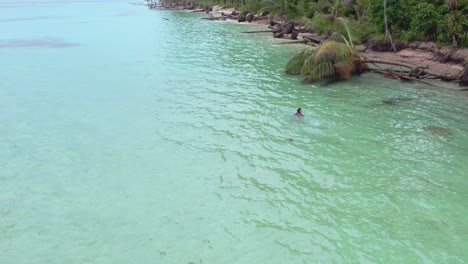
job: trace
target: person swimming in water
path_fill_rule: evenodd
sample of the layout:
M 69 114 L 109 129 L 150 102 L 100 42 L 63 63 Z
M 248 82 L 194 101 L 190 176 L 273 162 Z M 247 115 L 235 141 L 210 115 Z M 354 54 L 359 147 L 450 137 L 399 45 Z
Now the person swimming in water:
M 304 117 L 302 113 L 302 109 L 300 108 L 298 108 L 296 113 L 294 115 L 295 117 L 300 118 Z

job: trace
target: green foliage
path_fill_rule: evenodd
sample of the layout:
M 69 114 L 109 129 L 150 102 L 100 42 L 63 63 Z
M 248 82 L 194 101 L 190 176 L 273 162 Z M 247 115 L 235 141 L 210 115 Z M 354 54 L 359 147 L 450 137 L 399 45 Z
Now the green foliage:
M 276 1 L 272 0 L 261 0 L 260 2 L 259 0 L 260 6 L 261 6 L 259 10 L 254 10 L 253 8 L 253 12 L 258 12 L 256 11 L 262 12 L 266 12 L 274 14 L 275 13 L 279 10 L 281 9 L 281 2 Z
M 415 0 L 388 0 L 387 12 L 388 22 L 392 32 L 396 37 L 406 41 L 421 40 L 434 40 L 445 43 L 451 43 L 452 38 L 459 39 L 463 45 L 465 35 L 468 30 L 468 0 L 451 1 L 437 0 L 427 0 L 423 1 Z M 377 26 L 378 31 L 382 33 L 385 32 L 383 20 L 383 6 L 382 1 L 368 1 L 368 7 L 365 13 L 365 18 Z M 358 0 L 358 6 L 361 2 L 361 9 L 365 1 L 363 0 Z
M 355 7 L 354 0 L 344 0 L 342 4 L 344 9 L 344 14 L 342 14 L 346 17 L 355 17 Z
M 321 35 L 325 33 L 332 32 L 337 32 L 347 37 L 347 41 L 351 44 L 360 44 L 366 39 L 373 35 L 377 34 L 377 28 L 372 24 L 367 22 L 361 21 L 351 20 L 347 20 L 340 18 L 334 20 L 332 16 L 316 13 L 312 19 L 306 22 L 307 26 L 311 27 L 317 34 Z
M 336 31 L 335 28 L 333 19 L 329 16 L 316 12 L 311 20 L 307 21 L 306 25 L 312 28 L 318 35 L 322 35 L 325 31 L 331 30 Z
M 388 24 L 392 27 L 398 28 L 403 30 L 408 29 L 410 20 L 408 13 L 404 12 L 405 8 L 405 4 L 410 2 L 414 2 L 414 0 L 387 0 L 387 12 Z M 383 1 L 370 1 L 368 8 L 368 13 L 370 21 L 371 22 L 378 26 L 378 30 L 381 32 L 385 32 L 384 21 L 384 14 Z M 414 6 L 410 7 L 414 9 Z
M 417 39 L 432 39 L 436 33 L 437 23 L 436 16 L 437 18 L 437 13 L 433 4 L 429 3 L 421 2 L 416 5 L 416 9 L 418 10 L 412 18 L 410 25 L 411 30 L 414 34 Z
M 258 13 L 262 8 L 261 2 L 253 1 L 252 1 L 245 3 L 244 6 L 239 9 L 239 10 L 241 13 L 245 12 L 249 12 Z
M 353 37 L 351 35 L 350 31 L 348 27 L 347 21 L 341 18 L 337 18 L 334 23 L 341 22 L 337 24 L 341 24 L 346 32 L 348 37 L 348 39 L 344 38 L 344 39 L 346 42 L 346 44 L 351 45 L 349 46 L 353 47 Z
M 346 38 L 340 33 L 336 32 L 335 32 L 330 36 L 329 40 L 342 43 L 347 44 L 348 44 L 348 42 Z
M 353 43 L 357 44 L 361 44 L 370 37 L 373 36 L 377 35 L 378 33 L 377 27 L 373 24 L 368 22 L 362 21 L 361 21 L 352 20 L 348 21 L 348 26 L 351 33 L 353 39 Z
M 405 41 L 408 42 L 414 41 L 420 39 L 421 39 L 421 35 L 414 31 L 410 30 L 404 30 L 400 32 L 399 37 L 400 39 Z M 384 38 L 387 39 L 389 38 L 385 36 Z
M 330 13 L 332 11 L 333 7 L 333 1 L 323 0 L 318 0 L 317 5 L 317 11 L 325 13 Z

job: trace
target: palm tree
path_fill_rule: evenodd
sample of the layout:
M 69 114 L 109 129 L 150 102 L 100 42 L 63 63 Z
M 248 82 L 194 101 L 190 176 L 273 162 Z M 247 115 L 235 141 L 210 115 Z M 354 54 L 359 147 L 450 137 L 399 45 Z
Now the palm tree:
M 402 70 L 398 73 L 386 70 L 375 71 L 395 78 L 409 80 L 415 80 L 420 81 L 418 77 L 424 75 L 429 75 L 444 80 L 449 81 L 460 80 L 460 85 L 467 85 L 468 62 L 465 66 L 465 70 L 464 75 L 442 75 L 421 67 L 416 67 L 406 63 L 376 58 L 369 58 L 360 55 L 355 48 L 344 43 L 333 41 L 327 41 L 319 46 L 306 48 L 302 50 L 291 58 L 285 68 L 285 73 L 290 74 L 300 74 L 307 77 L 308 82 L 314 82 L 321 79 L 332 77 L 343 79 L 347 79 L 353 74 L 360 73 L 367 69 L 369 64 L 380 64 L 398 66 L 408 69 L 405 71 Z
M 334 18 L 336 19 L 338 15 L 339 7 L 339 0 L 336 0 L 334 7 L 333 14 L 334 12 Z
M 449 34 L 451 34 L 452 35 L 453 47 L 459 47 L 459 35 L 464 33 L 465 28 L 464 30 L 463 23 L 463 19 L 461 19 L 461 14 L 458 9 L 458 5 L 457 0 L 446 0 L 446 3 L 450 11 L 447 17 L 448 28 Z
M 445 76 L 435 73 L 423 68 L 414 66 L 406 63 L 375 58 L 368 58 L 360 55 L 353 45 L 352 38 L 345 19 L 338 19 L 342 22 L 347 33 L 348 39 L 338 32 L 333 33 L 331 40 L 327 41 L 316 47 L 305 48 L 292 57 L 285 67 L 285 73 L 290 74 L 300 74 L 307 77 L 309 82 L 314 82 L 321 79 L 331 77 L 336 77 L 342 79 L 347 79 L 353 74 L 360 73 L 364 70 L 368 69 L 367 64 L 383 64 L 403 67 L 407 69 L 408 76 L 404 76 L 400 73 L 390 73 L 391 76 L 404 79 L 416 79 L 411 77 L 417 71 L 416 77 L 426 74 L 447 80 L 456 80 L 462 78 L 455 76 Z M 383 71 L 387 75 L 390 71 Z
M 452 9 L 456 9 L 457 5 L 457 0 L 446 0 L 446 2 L 449 7 L 449 9 L 454 10 Z
M 328 41 L 315 48 L 316 47 L 305 48 L 291 59 L 286 66 L 285 72 L 289 74 L 300 74 L 303 76 L 308 76 L 308 81 L 312 82 L 329 77 L 337 77 L 343 79 L 347 79 L 354 73 L 361 72 L 364 66 L 362 58 L 354 48 L 346 44 L 334 41 Z
M 391 34 L 389 30 L 387 19 L 387 0 L 384 0 L 384 15 L 385 33 L 388 38 L 389 38 L 393 52 L 396 52 L 396 48 L 393 42 L 393 40 Z
M 347 79 L 353 74 L 360 73 L 369 68 L 366 64 L 381 64 L 399 66 L 407 69 L 408 76 L 403 73 L 398 73 L 387 71 L 380 72 L 397 78 L 417 80 L 412 75 L 428 75 L 447 80 L 458 80 L 462 77 L 456 76 L 446 76 L 435 73 L 423 68 L 414 66 L 406 63 L 376 58 L 368 58 L 360 55 L 355 48 L 348 44 L 349 40 L 345 43 L 334 41 L 328 41 L 323 43 L 317 47 L 309 47 L 302 50 L 293 56 L 287 64 L 285 68 L 285 73 L 290 74 L 300 74 L 307 77 L 308 82 L 314 82 L 324 78 L 335 77 L 341 79 Z M 342 34 L 341 38 L 346 39 Z

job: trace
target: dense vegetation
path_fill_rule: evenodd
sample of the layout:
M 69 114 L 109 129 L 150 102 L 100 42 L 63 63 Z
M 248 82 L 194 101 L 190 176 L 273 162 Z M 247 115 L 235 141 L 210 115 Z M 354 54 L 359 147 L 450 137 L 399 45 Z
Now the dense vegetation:
M 335 31 L 342 25 L 335 22 L 335 17 L 345 17 L 354 36 L 353 43 L 360 43 L 369 37 L 385 39 L 384 2 L 386 2 L 386 13 L 389 33 L 396 39 L 406 41 L 425 40 L 456 46 L 468 46 L 468 0 L 341 0 L 182 0 L 180 1 L 209 5 L 217 5 L 237 7 L 242 11 L 247 11 L 255 13 L 267 13 L 273 16 L 285 15 L 288 20 L 301 19 L 311 28 L 319 34 Z M 161 2 L 181 2 L 176 0 L 161 0 Z

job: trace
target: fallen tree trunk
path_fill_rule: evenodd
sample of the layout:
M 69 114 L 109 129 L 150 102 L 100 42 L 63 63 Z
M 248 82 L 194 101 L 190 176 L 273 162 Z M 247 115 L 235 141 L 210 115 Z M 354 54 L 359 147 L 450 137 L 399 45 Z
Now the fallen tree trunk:
M 302 43 L 306 42 L 303 40 L 298 40 L 296 41 L 290 41 L 284 42 L 274 43 L 277 44 L 295 44 Z
M 417 72 L 416 77 L 419 79 L 421 79 L 417 77 L 428 75 L 433 76 L 444 81 L 455 81 L 461 79 L 456 75 L 442 75 L 421 67 L 417 67 L 413 65 L 401 62 L 375 58 L 364 58 L 363 62 L 366 63 L 370 63 L 381 64 L 398 66 L 405 67 L 411 69 L 411 72 Z
M 382 59 L 376 58 L 364 58 L 364 63 L 369 63 L 382 64 L 398 66 L 405 67 L 411 69 L 413 69 L 417 67 L 415 66 L 410 64 L 394 61 Z
M 308 36 L 303 36 L 303 39 L 307 39 L 305 40 L 310 41 L 314 43 L 319 44 L 323 42 L 324 40 L 324 39 L 320 37 Z
M 403 81 L 415 81 L 420 82 L 427 85 L 431 86 L 435 86 L 434 84 L 427 82 L 423 81 L 423 80 L 412 77 L 407 76 L 399 74 L 395 73 L 397 72 L 386 70 L 380 70 L 372 69 L 370 71 L 382 74 L 385 76 L 393 79 L 397 79 Z
M 268 33 L 266 32 L 270 33 L 274 33 L 276 31 L 272 30 L 260 30 L 256 31 L 244 31 L 240 33 L 249 33 L 247 34 L 252 33 Z

